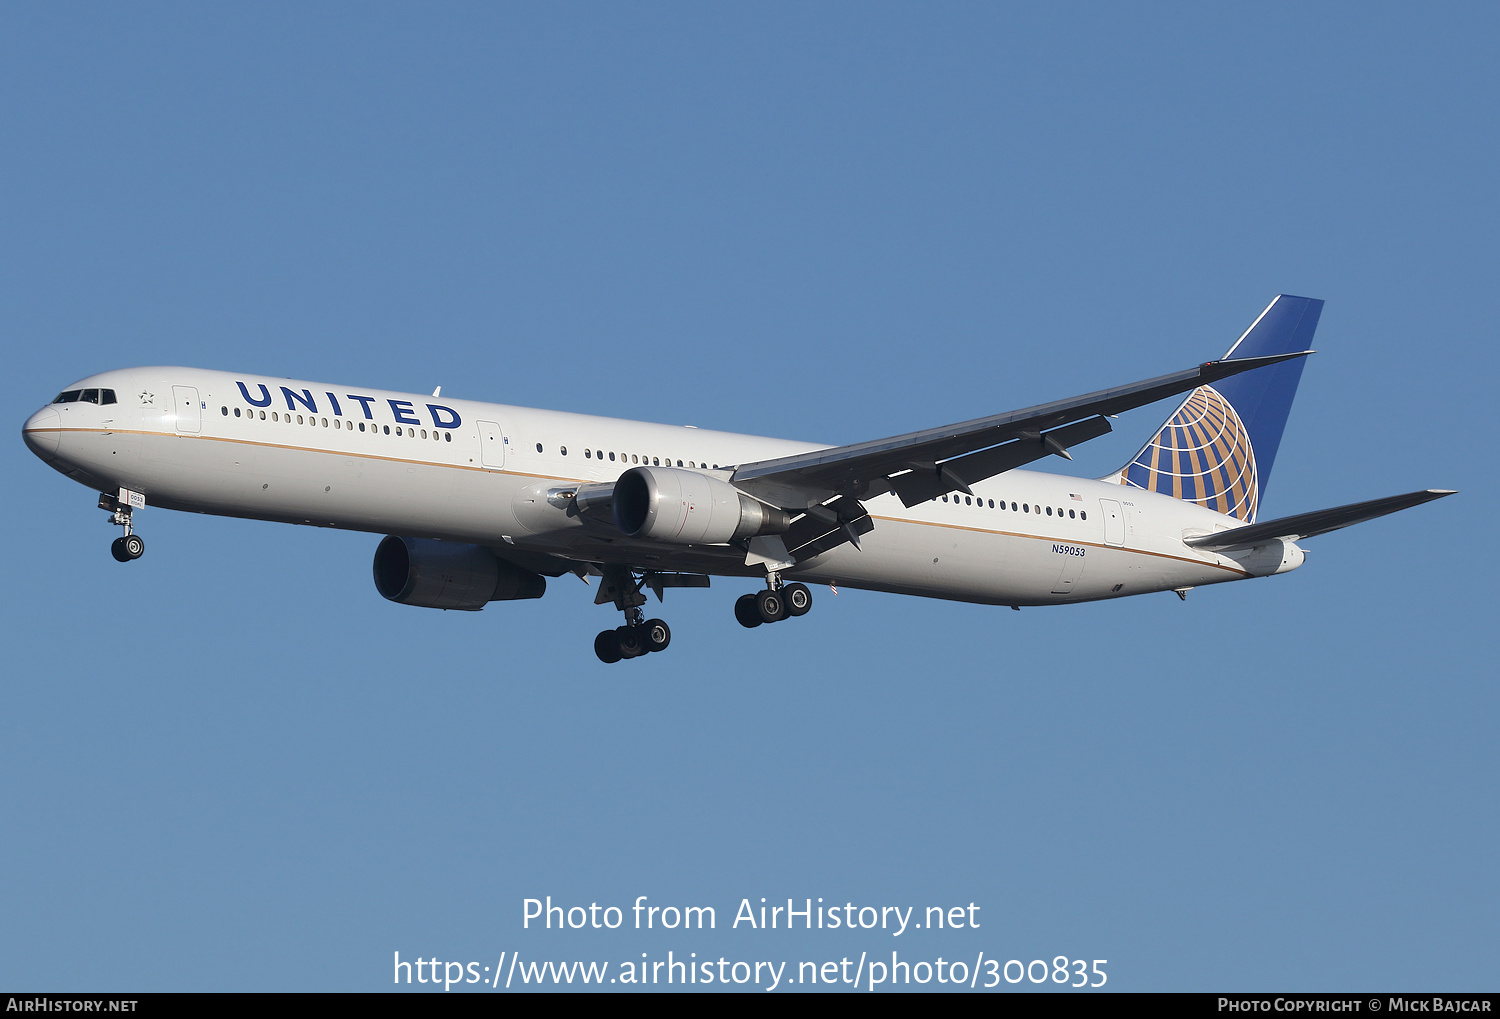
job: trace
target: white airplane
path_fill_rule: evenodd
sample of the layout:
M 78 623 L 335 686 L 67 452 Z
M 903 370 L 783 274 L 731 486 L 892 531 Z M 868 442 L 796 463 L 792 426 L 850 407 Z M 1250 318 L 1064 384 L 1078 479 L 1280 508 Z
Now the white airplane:
M 27 445 L 54 469 L 102 493 L 98 504 L 124 532 L 111 551 L 123 563 L 144 553 L 132 513 L 144 506 L 383 533 L 374 558 L 375 588 L 390 601 L 435 608 L 477 610 L 492 601 L 541 597 L 548 576 L 600 577 L 595 604 L 611 603 L 625 614 L 625 625 L 598 634 L 594 651 L 606 663 L 665 649 L 672 635 L 664 621 L 644 618 L 645 590 L 708 586 L 710 575 L 761 578 L 765 589 L 737 599 L 734 615 L 747 628 L 807 613 L 811 582 L 1020 608 L 1170 591 L 1291 571 L 1303 563 L 1302 539 L 1454 493 L 1430 489 L 1261 523 L 1256 515 L 1323 301 L 1280 295 L 1220 360 L 1118 388 L 887 439 L 835 447 L 704 430 L 424 396 L 176 367 L 123 369 L 81 379 L 28 419 L 22 432 Z M 1181 393 L 1188 396 L 1129 464 L 1105 478 L 1090 480 L 1018 469 L 1111 430 L 1111 416 Z

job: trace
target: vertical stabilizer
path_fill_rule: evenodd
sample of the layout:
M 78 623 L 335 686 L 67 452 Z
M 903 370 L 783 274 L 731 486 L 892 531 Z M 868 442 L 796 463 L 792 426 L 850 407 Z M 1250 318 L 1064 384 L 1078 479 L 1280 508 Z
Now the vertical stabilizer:
M 1173 496 L 1252 523 L 1268 479 L 1305 361 L 1298 358 L 1244 373 L 1193 391 L 1131 462 L 1110 478 L 1124 485 Z M 1225 360 L 1309 350 L 1324 301 L 1279 294 L 1229 350 Z

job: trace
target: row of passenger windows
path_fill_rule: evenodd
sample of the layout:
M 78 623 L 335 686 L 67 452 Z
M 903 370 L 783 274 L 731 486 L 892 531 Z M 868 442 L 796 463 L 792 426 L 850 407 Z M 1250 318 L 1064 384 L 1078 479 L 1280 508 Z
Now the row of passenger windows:
M 987 499 L 962 496 L 964 505 L 975 505 L 981 508 L 985 508 L 1016 511 L 1027 513 L 1043 514 L 1060 518 L 1064 516 L 1064 509 L 1060 507 L 1055 510 L 1050 506 L 1045 507 L 1039 506 L 1033 507 L 1028 503 L 1018 504 L 1012 500 L 1009 504 L 1004 500 Z M 1068 518 L 1087 520 L 1086 512 L 1069 509 L 1065 512 Z M 952 502 L 957 505 L 960 497 L 956 494 L 952 494 Z M 946 495 L 940 497 L 944 503 L 949 502 L 950 497 Z
M 252 408 L 243 411 L 238 407 L 232 409 L 233 417 L 243 417 L 252 420 L 259 420 L 292 424 L 294 415 L 289 412 L 282 414 L 274 410 L 269 412 Z M 371 423 L 367 426 L 365 422 L 344 421 L 336 416 L 331 425 L 334 429 L 356 430 L 373 434 L 392 435 L 392 426 Z M 297 414 L 294 422 L 299 425 L 305 424 L 314 427 L 330 428 L 330 419 Z M 429 438 L 429 431 L 423 428 L 404 427 L 397 425 L 394 435 L 425 439 Z M 433 441 L 452 441 L 451 432 L 434 430 L 430 433 Z M 221 415 L 228 416 L 232 408 L 221 406 Z
M 607 457 L 608 461 L 655 466 L 673 466 L 672 458 L 651 457 L 634 454 L 617 453 L 613 451 L 592 450 L 587 448 L 583 452 L 584 458 L 603 460 Z M 687 461 L 686 466 L 681 459 L 675 461 L 675 466 L 699 469 L 709 469 L 707 462 Z M 535 448 L 538 453 L 544 453 L 544 444 L 536 443 Z M 568 456 L 568 447 L 560 446 L 559 451 L 562 456 Z M 713 464 L 712 469 L 719 469 L 719 464 Z
M 102 405 L 117 404 L 116 393 L 113 389 L 88 388 L 79 390 L 65 391 L 59 394 L 53 403 L 62 403 L 83 402 Z

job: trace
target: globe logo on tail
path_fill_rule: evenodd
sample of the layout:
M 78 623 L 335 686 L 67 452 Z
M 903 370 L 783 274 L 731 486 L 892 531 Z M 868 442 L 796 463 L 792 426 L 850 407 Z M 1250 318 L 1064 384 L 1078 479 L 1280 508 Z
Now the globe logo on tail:
M 1122 473 L 1120 483 L 1191 502 L 1247 522 L 1255 521 L 1259 489 L 1254 453 L 1246 427 L 1230 403 L 1215 388 L 1206 385 L 1194 391 L 1152 441 L 1148 443 Z

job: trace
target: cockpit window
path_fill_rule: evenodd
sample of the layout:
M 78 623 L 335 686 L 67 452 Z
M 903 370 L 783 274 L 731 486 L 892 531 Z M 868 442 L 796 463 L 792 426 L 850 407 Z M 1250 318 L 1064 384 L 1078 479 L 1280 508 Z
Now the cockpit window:
M 63 403 L 84 402 L 98 404 L 113 404 L 117 403 L 116 392 L 112 389 L 91 389 L 65 391 L 61 393 L 54 399 L 53 403 Z

